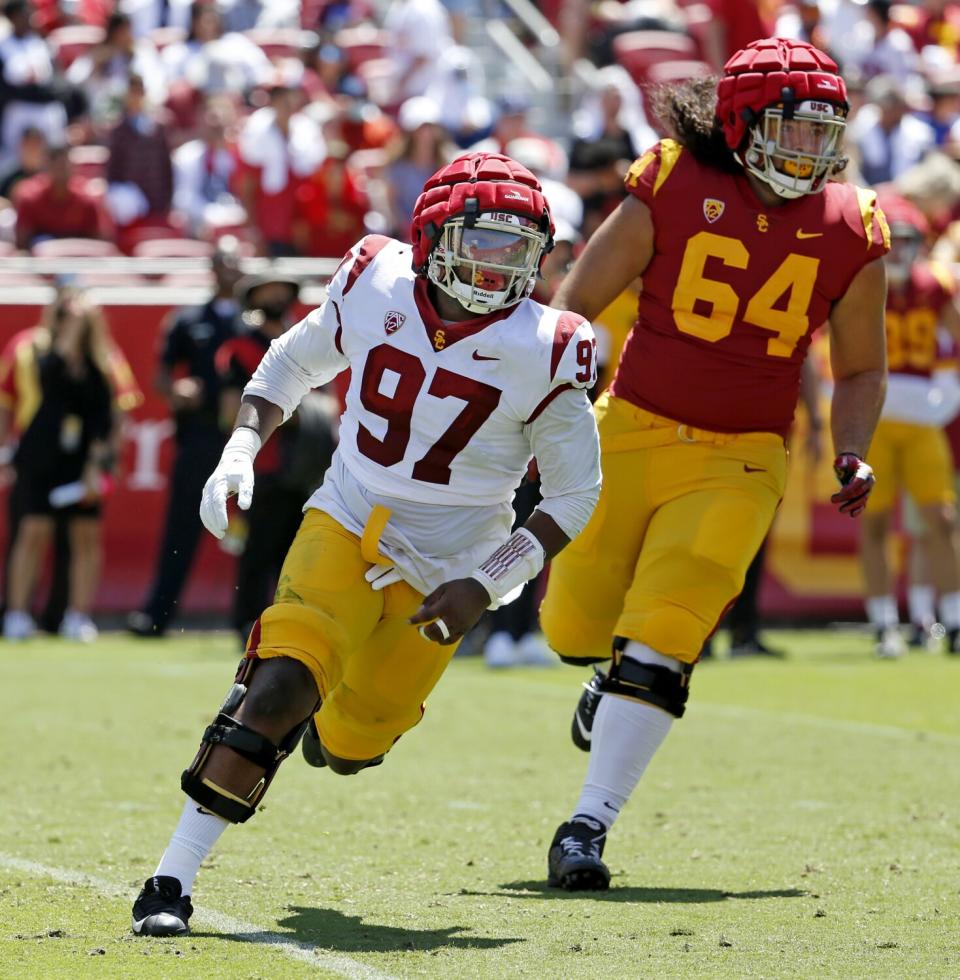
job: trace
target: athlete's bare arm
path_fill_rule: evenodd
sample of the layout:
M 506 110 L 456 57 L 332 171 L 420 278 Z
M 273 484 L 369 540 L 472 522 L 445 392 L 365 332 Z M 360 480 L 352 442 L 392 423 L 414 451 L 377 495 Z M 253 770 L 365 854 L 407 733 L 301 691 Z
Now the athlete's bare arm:
M 426 597 L 409 621 L 413 625 L 429 624 L 439 618 L 443 619 L 451 635 L 445 640 L 435 626 L 427 626 L 426 635 L 435 642 L 448 645 L 459 641 L 465 633 L 474 626 L 490 602 L 490 597 L 483 585 L 473 578 L 462 578 L 443 584 Z M 541 542 L 547 561 L 560 552 L 571 541 L 550 516 L 536 510 L 523 526 Z
M 551 301 L 553 308 L 573 311 L 591 321 L 626 289 L 631 282 L 643 273 L 652 258 L 654 243 L 654 228 L 650 211 L 646 204 L 631 196 L 625 199 L 594 234 Z
M 234 428 L 244 427 L 252 429 L 258 433 L 262 444 L 265 443 L 282 421 L 283 413 L 280 407 L 260 396 L 244 395 L 238 411 Z
M 836 453 L 852 453 L 865 458 L 885 398 L 887 369 L 886 362 L 885 315 L 886 281 L 883 261 L 877 260 L 865 265 L 854 278 L 843 297 L 834 306 L 830 315 L 831 333 L 831 364 L 835 383 L 831 411 L 831 429 Z

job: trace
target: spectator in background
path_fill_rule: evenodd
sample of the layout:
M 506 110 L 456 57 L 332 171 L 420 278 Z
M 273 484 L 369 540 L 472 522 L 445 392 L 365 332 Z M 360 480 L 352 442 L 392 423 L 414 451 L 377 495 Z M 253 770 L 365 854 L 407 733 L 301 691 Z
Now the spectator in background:
M 107 203 L 118 230 L 121 247 L 130 247 L 129 233 L 139 228 L 155 225 L 168 226 L 173 192 L 173 173 L 170 147 L 166 127 L 147 100 L 143 81 L 138 75 L 130 75 L 122 117 L 109 134 L 110 155 L 107 167 Z
M 573 141 L 570 152 L 571 160 L 579 160 L 587 153 L 590 146 L 601 141 L 618 148 L 619 158 L 629 166 L 642 152 L 655 144 L 659 138 L 646 119 L 640 91 L 624 68 L 618 65 L 612 65 L 598 71 L 595 76 L 593 87 L 587 92 L 573 118 Z
M 935 135 L 931 126 L 909 113 L 906 99 L 895 80 L 885 76 L 877 76 L 866 85 L 866 104 L 862 107 L 848 128 L 846 145 L 855 151 L 862 179 L 872 185 L 889 182 L 923 159 L 935 144 Z
M 449 15 L 440 0 L 392 0 L 384 19 L 383 27 L 389 38 L 387 57 L 393 65 L 393 90 L 396 94 L 396 102 L 400 103 L 412 97 L 424 94 L 435 76 L 437 54 L 454 43 L 451 33 Z
M 327 155 L 321 127 L 305 113 L 298 111 L 299 95 L 287 83 L 278 81 L 269 90 L 269 105 L 253 113 L 247 120 L 240 134 L 238 145 L 242 165 L 238 178 L 238 195 L 260 240 L 261 251 L 270 256 L 295 255 L 296 251 L 293 241 L 297 189 L 302 181 L 315 172 Z
M 28 127 L 22 131 L 19 149 L 17 158 L 0 177 L 0 197 L 11 201 L 14 189 L 23 179 L 34 176 L 45 169 L 47 162 L 47 143 L 42 131 L 35 127 Z
M 167 89 L 163 68 L 155 46 L 148 38 L 135 38 L 130 17 L 120 12 L 114 12 L 108 17 L 103 41 L 75 60 L 68 69 L 66 75 L 68 81 L 83 88 L 87 95 L 91 117 L 95 125 L 112 125 L 122 114 L 131 74 L 141 79 L 149 100 L 154 105 L 162 105 L 166 97 Z
M 483 68 L 478 56 L 464 46 L 453 45 L 438 52 L 436 75 L 424 94 L 439 107 L 439 121 L 458 147 L 469 147 L 490 134 L 495 116 L 494 106 L 485 95 L 485 84 Z
M 951 131 L 960 118 L 960 69 L 955 66 L 948 69 L 932 72 L 928 82 L 927 92 L 930 102 L 928 111 L 921 114 L 921 118 L 930 125 L 934 132 L 937 147 L 941 147 L 949 141 Z
M 64 142 L 67 123 L 67 114 L 61 97 L 64 93 L 56 84 L 54 69 L 47 44 L 31 27 L 32 8 L 26 0 L 4 0 L 2 11 L 10 25 L 10 33 L 0 41 L 0 105 L 2 109 L 2 124 L 0 128 L 0 160 L 11 161 L 17 153 L 23 131 L 30 127 L 39 129 L 50 144 Z
M 347 144 L 328 135 L 326 139 L 328 154 L 318 169 L 301 183 L 297 191 L 294 230 L 294 242 L 298 253 L 306 256 L 341 257 L 365 234 L 365 221 L 370 205 L 364 186 L 364 179 L 349 164 Z
M 161 637 L 168 627 L 192 564 L 201 530 L 198 503 L 210 464 L 215 466 L 225 441 L 219 425 L 220 380 L 214 363 L 218 348 L 240 331 L 240 308 L 233 291 L 241 276 L 239 244 L 234 237 L 220 239 L 210 263 L 216 283 L 215 294 L 203 306 L 181 309 L 171 317 L 162 344 L 154 384 L 157 391 L 167 399 L 175 425 L 175 445 L 165 523 L 157 557 L 154 580 L 143 608 L 128 618 L 128 629 L 138 636 Z
M 71 287 L 62 287 L 50 307 L 43 310 L 43 323 L 13 334 L 0 354 L 0 444 L 4 444 L 4 457 L 12 457 L 18 438 L 30 425 L 39 406 L 40 379 L 39 361 L 50 350 L 51 336 L 62 317 L 62 311 L 73 299 L 75 292 Z M 62 509 L 54 513 L 53 558 L 49 594 L 39 621 L 41 629 L 55 633 L 59 630 L 69 601 L 70 532 L 68 515 Z M 114 398 L 113 425 L 110 442 L 115 455 L 119 455 L 124 416 L 143 403 L 143 397 L 124 354 L 114 342 L 108 343 L 108 362 Z M 14 483 L 7 500 L 7 552 L 5 558 L 5 589 L 9 582 L 10 557 L 21 519 L 26 511 L 25 484 Z
M 873 41 L 869 53 L 860 61 L 858 67 L 867 80 L 880 75 L 888 76 L 902 86 L 920 70 L 920 61 L 912 40 L 905 30 L 891 23 L 892 0 L 868 0 L 866 7 L 867 19 L 873 30 Z
M 217 6 L 212 0 L 198 0 L 190 6 L 190 25 L 188 34 L 184 41 L 170 44 L 163 51 L 161 57 L 167 83 L 171 85 L 179 83 L 206 94 L 246 92 L 267 79 L 272 70 L 271 62 L 260 48 L 243 34 L 236 32 L 224 33 L 222 19 Z
M 104 317 L 80 294 L 71 292 L 56 305 L 49 325 L 50 347 L 38 358 L 39 400 L 37 410 L 21 437 L 14 461 L 23 510 L 10 560 L 7 609 L 4 618 L 4 639 L 24 640 L 36 629 L 29 608 L 40 569 L 53 535 L 55 512 L 62 511 L 69 523 L 71 557 L 69 603 L 60 631 L 63 637 L 89 643 L 98 636 L 90 614 L 100 575 L 101 557 L 100 513 L 105 476 L 113 470 L 114 460 L 110 445 L 113 394 L 109 361 L 111 341 Z
M 949 55 L 951 62 L 956 63 L 960 58 L 960 6 L 953 0 L 923 0 L 919 6 L 917 22 L 911 32 L 916 48 L 920 50 L 929 45 L 939 46 Z
M 101 211 L 97 201 L 86 191 L 86 181 L 73 175 L 67 146 L 57 146 L 50 149 L 45 171 L 20 181 L 13 196 L 17 211 L 16 240 L 19 248 L 28 249 L 39 239 L 68 237 L 101 238 L 103 224 Z
M 566 172 L 556 172 L 556 160 L 543 141 L 522 137 L 512 141 L 507 145 L 506 154 L 532 171 L 540 181 L 543 194 L 549 203 L 556 226 L 555 243 L 559 244 L 562 237 L 565 245 L 576 241 L 569 234 L 580 228 L 583 218 L 583 203 L 579 195 L 563 181 Z M 544 266 L 551 263 L 555 255 L 551 251 L 544 261 Z
M 157 27 L 178 27 L 186 30 L 188 26 L 191 0 L 117 0 L 116 6 L 130 21 L 134 37 L 139 38 L 147 36 Z M 254 1 L 259 8 L 259 0 Z
M 200 135 L 179 147 L 172 155 L 174 189 L 173 194 L 173 207 L 178 214 L 182 215 L 191 234 L 201 238 L 208 227 L 240 225 L 246 222 L 246 212 L 231 190 L 235 179 L 238 165 L 235 149 L 229 136 L 234 120 L 234 113 L 231 103 L 224 101 L 208 103 L 204 111 Z
M 302 520 L 303 502 L 321 482 L 334 451 L 333 421 L 339 414 L 339 405 L 325 396 L 317 396 L 321 401 L 319 411 L 313 394 L 308 394 L 291 420 L 266 445 L 255 462 L 257 486 L 252 505 L 246 513 L 234 515 L 226 538 L 241 541 L 232 623 L 244 644 L 251 627 L 270 602 L 283 561 Z M 230 432 L 245 387 L 273 339 L 282 335 L 292 323 L 290 312 L 299 294 L 299 282 L 268 273 L 241 280 L 236 289 L 245 308 L 243 316 L 245 330 L 221 346 L 215 358 L 221 385 L 220 415 L 223 432 Z
M 389 211 L 390 235 L 408 242 L 413 208 L 427 178 L 445 164 L 455 154 L 439 124 L 439 110 L 436 104 L 426 97 L 419 96 L 407 100 L 401 107 L 398 118 L 401 133 L 396 140 L 385 169 L 385 180 Z
M 470 152 L 484 152 L 505 153 L 507 145 L 520 138 L 536 140 L 542 143 L 545 157 L 549 162 L 547 169 L 555 178 L 567 170 L 567 155 L 559 144 L 537 132 L 529 123 L 528 116 L 531 106 L 529 98 L 520 94 L 508 94 L 498 99 L 496 105 L 496 119 L 490 136 L 471 146 Z
M 775 36 L 801 39 L 826 51 L 828 47 L 826 32 L 823 26 L 819 0 L 797 0 L 796 4 L 789 4 L 782 7 L 777 16 L 775 31 Z

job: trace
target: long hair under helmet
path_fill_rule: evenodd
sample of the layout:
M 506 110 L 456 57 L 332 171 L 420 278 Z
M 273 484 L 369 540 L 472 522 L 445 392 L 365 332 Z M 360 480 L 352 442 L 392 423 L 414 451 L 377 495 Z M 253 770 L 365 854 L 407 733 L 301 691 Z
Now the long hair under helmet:
M 553 225 L 548 205 L 535 175 L 517 162 L 501 154 L 475 153 L 461 156 L 429 178 L 414 207 L 412 223 L 413 269 L 473 313 L 484 314 L 515 305 L 531 293 L 543 256 L 553 248 Z
M 717 114 L 728 147 L 742 166 L 782 197 L 790 199 L 823 191 L 829 177 L 843 169 L 847 161 L 840 153 L 848 108 L 845 85 L 835 62 L 818 48 L 797 39 L 769 38 L 752 42 L 727 60 L 717 90 Z

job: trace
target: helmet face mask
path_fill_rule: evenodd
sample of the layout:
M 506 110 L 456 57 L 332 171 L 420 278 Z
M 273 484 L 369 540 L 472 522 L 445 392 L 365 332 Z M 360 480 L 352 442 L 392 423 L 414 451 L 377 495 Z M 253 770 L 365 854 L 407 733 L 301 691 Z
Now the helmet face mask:
M 838 107 L 826 102 L 802 102 L 789 116 L 782 105 L 767 107 L 750 130 L 747 144 L 742 153 L 737 155 L 746 170 L 765 183 L 779 196 L 790 199 L 821 192 L 830 176 L 844 167 L 845 161 L 841 154 L 843 134 L 846 122 Z
M 891 248 L 885 260 L 887 277 L 891 285 L 895 287 L 902 287 L 909 278 L 912 267 L 918 261 L 922 248 L 923 242 L 921 233 L 917 230 L 908 226 L 891 225 Z
M 517 215 L 502 213 L 483 213 L 469 223 L 464 215 L 454 216 L 443 224 L 438 241 L 430 253 L 427 268 L 427 278 L 471 313 L 482 314 L 493 312 L 514 305 L 532 292 L 537 272 L 547 244 L 547 238 L 534 221 Z

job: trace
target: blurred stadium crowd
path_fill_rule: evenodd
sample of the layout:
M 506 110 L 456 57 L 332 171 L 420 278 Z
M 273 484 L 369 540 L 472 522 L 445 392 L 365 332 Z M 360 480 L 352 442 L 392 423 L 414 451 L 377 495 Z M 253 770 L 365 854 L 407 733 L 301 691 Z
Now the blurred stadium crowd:
M 557 247 L 547 260 L 536 298 L 548 302 L 577 251 L 622 198 L 622 179 L 632 160 L 664 132 L 646 97 L 652 85 L 712 75 L 746 42 L 772 34 L 810 40 L 837 59 L 851 95 L 845 178 L 870 186 L 892 187 L 924 212 L 933 256 L 953 265 L 960 257 L 960 5 L 944 0 L 895 5 L 886 0 L 598 0 L 198 0 L 5 0 L 0 10 L 0 256 L 194 258 L 201 267 L 165 277 L 165 285 L 210 285 L 210 302 L 170 318 L 161 351 L 157 383 L 177 424 L 170 504 L 153 590 L 129 624 L 140 635 L 162 635 L 171 619 L 200 534 L 195 502 L 223 444 L 228 409 L 270 337 L 290 324 L 299 284 L 279 273 L 240 280 L 243 258 L 338 257 L 368 231 L 406 239 L 412 206 L 426 177 L 465 148 L 505 151 L 539 175 L 557 223 Z M 105 413 L 97 384 L 69 395 L 89 409 L 90 426 L 77 436 L 75 473 L 58 485 L 97 483 L 86 468 L 92 459 L 107 476 L 115 465 L 123 413 L 136 408 L 149 378 L 133 378 L 103 316 L 80 292 L 62 289 L 35 333 L 10 340 L 2 357 L 4 438 L 12 445 L 34 416 L 23 413 L 22 362 L 27 342 L 37 376 L 38 405 L 63 392 L 61 363 L 87 357 L 113 392 L 114 411 Z M 79 640 L 96 637 L 91 613 L 100 560 L 88 520 L 55 520 L 48 505 L 7 577 L 6 638 L 26 637 L 33 628 L 30 606 L 40 550 L 53 533 L 74 558 L 44 624 Z M 539 662 L 533 585 L 526 600 L 504 610 L 487 645 L 491 663 Z M 632 292 L 608 310 L 597 323 L 606 385 L 636 310 Z M 258 580 L 238 600 L 232 623 L 241 633 L 266 600 L 268 583 Z M 4 269 L 0 260 L 0 288 L 52 283 L 49 267 Z M 300 424 L 334 439 L 336 411 L 327 402 Z M 13 493 L 8 539 L 33 512 Z M 108 273 L 110 286 L 148 282 L 134 268 Z M 755 584 L 742 635 L 757 646 Z M 247 571 L 273 567 L 246 539 Z M 323 462 L 314 458 L 299 469 L 297 480 L 309 482 Z M 22 445 L 15 463 L 21 486 L 29 467 Z
M 710 74 L 747 41 L 773 33 L 810 40 L 836 57 L 854 98 L 848 140 L 851 178 L 873 185 L 898 179 L 934 151 L 952 163 L 960 150 L 960 6 L 936 0 L 914 5 L 846 0 L 672 2 L 668 0 L 543 0 L 539 9 L 525 0 L 286 0 L 267 4 L 252 0 L 123 0 L 115 6 L 102 0 L 5 0 L 0 25 L 0 236 L 5 248 L 43 253 L 47 239 L 78 238 L 106 240 L 125 254 L 157 254 L 147 241 L 236 234 L 258 255 L 340 256 L 365 230 L 403 237 L 422 180 L 457 151 L 476 146 L 507 151 L 543 176 L 566 239 L 587 236 L 618 200 L 623 169 L 657 136 L 659 121 L 646 110 L 645 90 L 651 85 Z M 942 167 L 941 183 L 956 195 L 956 167 Z

